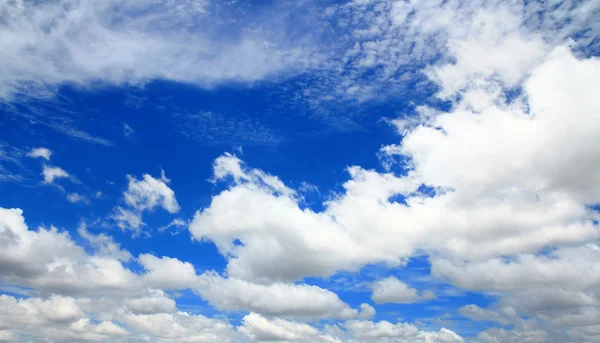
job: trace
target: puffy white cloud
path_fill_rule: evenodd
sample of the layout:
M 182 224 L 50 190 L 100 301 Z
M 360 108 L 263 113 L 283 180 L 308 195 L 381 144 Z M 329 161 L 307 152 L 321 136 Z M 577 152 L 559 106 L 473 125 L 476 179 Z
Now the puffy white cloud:
M 265 285 L 253 283 L 233 278 L 223 278 L 214 273 L 206 273 L 201 275 L 196 291 L 216 308 L 227 311 L 244 310 L 271 317 L 277 316 L 302 320 L 311 320 L 327 318 L 338 318 L 343 319 L 354 318 L 359 314 L 357 310 L 351 308 L 334 293 L 328 290 L 315 286 L 304 284 L 296 284 L 274 283 Z M 363 307 L 366 314 L 370 314 L 371 309 Z
M 595 262 L 600 256 L 600 247 L 591 244 L 586 246 L 561 248 L 546 254 L 535 255 L 531 254 L 516 255 L 510 260 L 499 258 L 490 259 L 483 262 L 461 262 L 432 258 L 432 275 L 442 279 L 448 280 L 462 288 L 476 290 L 513 291 L 551 287 L 566 290 L 576 291 L 596 288 L 600 283 L 600 273 Z
M 122 311 L 119 316 L 120 320 L 129 327 L 142 333 L 140 338 L 153 341 L 160 342 L 238 342 L 238 335 L 233 331 L 233 327 L 228 322 L 221 320 L 208 318 L 201 315 L 195 315 L 184 312 L 168 313 L 142 314 L 135 314 L 126 311 Z
M 117 260 L 111 257 L 99 255 L 89 255 L 79 246 L 74 243 L 68 233 L 52 227 L 48 229 L 41 227 L 36 231 L 29 230 L 26 225 L 20 209 L 6 209 L 0 208 L 0 269 L 2 276 L 2 281 L 35 288 L 39 290 L 61 294 L 81 294 L 85 293 L 98 294 L 103 292 L 112 293 L 127 293 L 139 287 L 138 277 Z M 118 250 L 118 246 L 99 248 L 105 252 L 112 250 L 112 253 L 122 258 L 126 258 L 126 253 Z M 97 239 L 89 236 L 87 238 L 92 240 Z M 104 243 L 108 243 L 108 239 L 104 238 Z
M 165 296 L 164 292 L 157 290 L 153 290 L 151 296 L 144 297 L 138 298 L 126 299 L 124 303 L 126 307 L 134 313 L 139 314 L 170 313 L 176 312 L 176 304 L 174 300 L 170 298 Z
M 230 258 L 227 270 L 230 276 L 243 279 L 262 282 L 267 280 L 292 281 L 307 275 L 327 276 L 339 269 L 356 270 L 368 261 L 384 261 L 394 264 L 402 263 L 400 258 L 384 249 L 373 249 L 374 242 L 367 234 L 347 229 L 344 221 L 329 214 L 316 213 L 308 209 L 301 209 L 294 191 L 288 188 L 278 179 L 261 171 L 246 169 L 235 156 L 226 155 L 215 161 L 215 178 L 232 177 L 236 182 L 234 187 L 214 197 L 210 207 L 197 212 L 189 228 L 193 236 L 199 240 L 208 238 L 215 242 L 222 254 Z M 351 172 L 358 181 L 346 184 L 349 193 L 367 190 L 369 199 L 386 199 L 398 191 L 414 190 L 417 186 L 409 180 L 400 180 L 390 175 L 381 175 L 353 167 Z M 362 219 L 355 227 L 363 225 Z M 238 239 L 242 244 L 233 244 Z M 364 210 L 367 214 L 369 209 L 365 206 Z
M 598 238 L 597 214 L 586 206 L 600 201 L 596 169 L 600 168 L 599 154 L 593 141 L 600 128 L 598 98 L 589 93 L 600 77 L 600 63 L 594 59 L 576 59 L 566 47 L 558 47 L 535 69 L 525 83 L 524 97 L 513 103 L 491 102 L 477 113 L 459 103 L 450 112 L 437 114 L 426 124 L 418 125 L 406 133 L 400 146 L 403 155 L 410 157 L 412 168 L 407 176 L 382 174 L 353 167 L 349 168 L 351 179 L 344 186 L 344 192 L 328 201 L 324 212 L 316 213 L 299 205 L 294 192 L 266 173 L 246 168 L 236 157 L 226 155 L 215 162 L 215 179 L 233 177 L 234 185 L 214 197 L 210 206 L 198 212 L 189 228 L 196 239 L 211 239 L 229 260 L 227 270 L 231 276 L 248 280 L 296 280 L 306 276 L 326 276 L 339 269 L 354 270 L 367 263 L 384 262 L 397 264 L 419 250 L 451 259 L 480 261 L 507 255 L 535 253 L 545 247 L 586 242 Z M 433 187 L 435 196 L 416 191 L 421 183 Z M 406 205 L 390 200 L 396 194 L 404 196 Z M 572 113 L 576 113 L 578 120 L 572 120 Z
M 41 227 L 36 231 L 30 231 L 26 225 L 20 209 L 8 209 L 0 208 L 0 271 L 4 278 L 35 277 L 46 273 L 50 265 L 55 265 L 61 261 L 70 262 L 78 259 L 84 254 L 83 250 L 72 242 L 67 232 L 60 232 L 55 228 L 46 229 Z
M 164 171 L 161 178 L 162 179 L 156 179 L 148 174 L 143 174 L 143 180 L 138 180 L 131 176 L 128 176 L 129 181 L 127 190 L 125 191 L 123 195 L 127 204 L 139 211 L 152 210 L 157 206 L 161 206 L 170 213 L 175 213 L 179 211 L 180 207 L 176 200 L 173 190 L 168 187 L 167 183 L 169 180 L 164 177 Z
M 42 158 L 48 161 L 49 161 L 52 154 L 50 150 L 46 148 L 41 147 L 39 148 L 34 148 L 26 155 L 33 158 Z
M 443 328 L 439 331 L 422 331 L 412 324 L 404 323 L 399 323 L 395 324 L 385 321 L 376 322 L 368 321 L 348 321 L 342 325 L 351 335 L 353 338 L 351 342 L 369 343 L 373 342 L 392 343 L 432 343 L 436 342 L 453 343 L 464 343 L 464 339 L 449 329 Z
M 379 304 L 380 303 L 412 303 L 421 301 L 434 299 L 437 296 L 431 291 L 424 291 L 420 292 L 416 289 L 399 280 L 395 277 L 392 276 L 387 278 L 379 280 L 373 283 L 372 287 L 373 289 L 372 300 Z
M 147 272 L 144 276 L 145 280 L 155 286 L 160 288 L 181 289 L 193 288 L 197 283 L 197 275 L 194 266 L 188 262 L 183 262 L 175 258 L 165 257 L 159 258 L 149 254 L 143 254 L 138 257 L 140 264 L 144 267 Z
M 250 313 L 242 319 L 242 326 L 238 330 L 257 342 L 269 342 L 273 341 L 280 342 L 341 342 L 331 337 L 322 335 L 319 330 L 306 324 L 298 323 L 280 319 L 274 319 L 270 320 L 255 313 Z
M 53 183 L 55 179 L 63 178 L 67 178 L 71 176 L 65 171 L 59 167 L 55 167 L 45 166 L 44 165 L 42 174 L 44 178 L 44 183 L 49 184 Z

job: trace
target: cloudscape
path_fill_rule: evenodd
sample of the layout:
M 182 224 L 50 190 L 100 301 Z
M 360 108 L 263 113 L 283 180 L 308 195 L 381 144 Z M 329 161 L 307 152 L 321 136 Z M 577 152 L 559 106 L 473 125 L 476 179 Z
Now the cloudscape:
M 600 343 L 600 1 L 442 0 L 100 0 L 0 0 L 0 342 L 417 343 Z

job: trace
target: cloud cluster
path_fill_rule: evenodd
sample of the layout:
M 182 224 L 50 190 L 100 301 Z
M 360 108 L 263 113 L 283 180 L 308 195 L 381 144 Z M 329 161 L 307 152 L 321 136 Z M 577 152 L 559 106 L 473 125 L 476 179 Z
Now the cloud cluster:
M 137 273 L 122 264 L 133 258 L 107 235 L 92 235 L 82 226 L 78 229 L 79 235 L 94 249 L 91 254 L 74 242 L 68 234 L 55 228 L 31 230 L 26 226 L 21 209 L 0 209 L 0 274 L 2 283 L 23 286 L 36 290 L 23 298 L 0 294 L 0 338 L 6 341 L 19 341 L 26 337 L 33 337 L 35 341 L 43 338 L 66 342 L 93 341 L 136 342 L 142 340 L 161 342 L 259 342 L 277 340 L 283 342 L 341 342 L 345 340 L 368 343 L 380 339 L 398 342 L 462 342 L 461 338 L 449 330 L 437 332 L 422 331 L 409 324 L 352 320 L 328 326 L 322 330 L 301 321 L 329 318 L 349 319 L 372 317 L 375 311 L 370 305 L 362 304 L 360 313 L 343 302 L 331 291 L 303 284 L 284 284 L 262 285 L 220 276 L 214 272 L 198 275 L 191 264 L 174 258 L 142 254 L 135 260 L 143 269 Z M 169 290 L 192 289 L 220 310 L 248 312 L 237 327 L 222 319 L 211 318 L 178 310 Z
M 592 342 L 600 340 L 599 214 L 600 194 L 600 115 L 600 60 L 585 52 L 599 35 L 597 2 L 495 2 L 358 0 L 328 8 L 324 13 L 350 32 L 343 37 L 353 44 L 340 58 L 332 61 L 318 77 L 322 88 L 342 99 L 368 100 L 385 88 L 398 91 L 397 85 L 435 84 L 435 97 L 450 104 L 444 110 L 421 105 L 410 115 L 390 120 L 400 135 L 399 143 L 382 147 L 379 153 L 386 173 L 351 165 L 341 192 L 330 197 L 319 212 L 303 205 L 301 193 L 272 174 L 249 167 L 232 153 L 215 159 L 212 182 L 229 182 L 191 221 L 188 229 L 195 240 L 211 240 L 227 260 L 226 271 L 198 273 L 191 263 L 172 257 L 141 254 L 135 258 L 106 235 L 92 235 L 83 226 L 78 233 L 94 252 L 76 244 L 69 234 L 54 227 L 29 230 L 19 209 L 0 209 L 0 281 L 29 289 L 30 298 L 1 295 L 0 299 L 0 339 L 16 340 L 29 335 L 63 341 L 93 340 L 178 342 L 193 341 L 221 342 L 268 341 L 293 342 L 464 342 L 463 338 L 448 329 L 422 330 L 413 324 L 363 320 L 376 314 L 368 303 L 354 309 L 332 291 L 304 283 L 306 277 L 328 277 L 340 271 L 357 271 L 369 264 L 403 267 L 414 256 L 428 256 L 432 277 L 467 290 L 496 293 L 498 300 L 486 309 L 470 304 L 458 311 L 468 319 L 500 324 L 477 334 L 476 342 Z M 245 31 L 230 41 L 201 34 L 209 4 L 147 0 L 140 2 L 57 1 L 28 4 L 21 0 L 1 3 L 0 40 L 6 44 L 0 55 L 7 63 L 0 70 L 0 97 L 7 98 L 19 93 L 39 96 L 66 81 L 85 85 L 97 79 L 116 84 L 144 82 L 152 78 L 211 85 L 223 81 L 254 81 L 282 71 L 307 68 L 306 51 L 268 44 L 260 36 L 264 30 Z M 119 227 L 140 233 L 143 212 L 161 208 L 172 214 L 181 209 L 164 173 L 159 177 L 130 178 L 122 206 L 115 207 L 113 217 Z M 377 303 L 415 303 L 436 296 L 392 277 L 374 281 L 372 299 Z M 190 289 L 220 311 L 245 313 L 238 327 L 225 320 L 179 311 L 172 291 Z M 70 175 L 59 168 L 44 166 L 45 184 Z M 322 326 L 309 324 L 322 319 L 340 321 Z M 402 173 L 394 173 L 396 158 L 404 162 Z M 30 155 L 48 159 L 51 154 L 41 150 Z
M 414 116 L 393 121 L 402 136 L 402 143 L 383 148 L 380 155 L 409 161 L 404 174 L 382 173 L 353 166 L 348 169 L 350 177 L 342 192 L 324 203 L 325 209 L 319 213 L 302 206 L 294 189 L 287 187 L 276 177 L 248 167 L 235 156 L 225 155 L 215 162 L 215 180 L 233 180 L 231 187 L 212 198 L 211 206 L 198 211 L 189 228 L 194 238 L 212 240 L 228 260 L 227 271 L 230 276 L 255 282 L 294 281 L 310 276 L 329 276 L 340 270 L 357 270 L 371 262 L 398 265 L 415 254 L 429 254 L 433 276 L 469 290 L 506 292 L 499 302 L 515 308 L 516 313 L 534 318 L 511 331 L 491 330 L 481 334 L 481 341 L 544 339 L 569 336 L 572 340 L 593 341 L 595 320 L 580 322 L 569 318 L 588 318 L 598 307 L 596 268 L 591 264 L 598 250 L 598 213 L 593 206 L 600 203 L 599 152 L 595 139 L 600 131 L 600 102 L 593 92 L 600 87 L 600 60 L 575 55 L 573 43 L 559 44 L 523 25 L 521 14 L 502 6 L 468 12 L 475 17 L 464 26 L 448 28 L 452 39 L 447 41 L 449 61 L 427 67 L 426 76 L 440 87 L 437 96 L 453 103 L 447 112 L 420 106 Z M 418 292 L 389 278 L 375 283 L 373 300 L 407 302 L 419 300 Z M 449 7 L 447 16 L 431 21 L 431 25 L 456 22 Z M 415 20 L 419 16 L 412 8 L 402 14 Z M 495 315 L 487 312 L 481 316 L 494 319 Z M 534 325 L 537 320 L 553 327 Z

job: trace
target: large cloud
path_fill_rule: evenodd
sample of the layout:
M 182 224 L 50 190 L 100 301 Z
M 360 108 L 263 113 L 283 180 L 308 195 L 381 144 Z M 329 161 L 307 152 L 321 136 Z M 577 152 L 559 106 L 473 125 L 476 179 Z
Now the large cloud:
M 86 85 L 98 80 L 118 84 L 139 84 L 152 79 L 162 79 L 211 86 L 217 83 L 242 81 L 250 82 L 268 77 L 278 72 L 295 71 L 310 63 L 310 55 L 300 46 L 290 44 L 277 28 L 286 26 L 271 19 L 271 27 L 260 26 L 243 15 L 243 9 L 218 3 L 186 0 L 177 2 L 152 0 L 136 1 L 78 1 L 66 0 L 34 3 L 19 0 L 0 3 L 0 14 L 4 19 L 0 25 L 0 41 L 4 42 L 1 54 L 3 62 L 0 83 L 0 98 L 10 97 L 16 93 L 39 96 L 45 96 L 60 84 L 70 82 Z M 229 11 L 230 18 L 222 18 L 223 22 L 208 20 L 211 10 L 223 14 Z

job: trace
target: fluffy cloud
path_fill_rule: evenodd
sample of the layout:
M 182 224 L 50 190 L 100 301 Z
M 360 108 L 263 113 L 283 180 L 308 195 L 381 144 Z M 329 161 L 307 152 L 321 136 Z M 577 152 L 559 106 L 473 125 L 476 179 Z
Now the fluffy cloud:
M 378 281 L 374 282 L 372 286 L 373 289 L 372 300 L 379 304 L 380 303 L 412 303 L 424 300 L 434 299 L 437 296 L 431 291 L 426 291 L 420 292 L 416 289 L 411 287 L 405 283 L 392 276 Z
M 170 181 L 165 175 L 164 171 L 161 170 L 161 175 L 160 179 L 154 178 L 148 174 L 144 174 L 142 180 L 138 180 L 128 174 L 128 187 L 123 194 L 125 202 L 129 207 L 128 209 L 120 206 L 115 207 L 110 218 L 114 221 L 117 226 L 123 230 L 131 230 L 136 236 L 140 234 L 142 228 L 145 224 L 142 218 L 144 211 L 152 211 L 157 207 L 161 207 L 171 213 L 177 213 L 180 209 L 174 191 L 167 185 Z
M 269 320 L 255 313 L 251 313 L 243 318 L 243 326 L 238 330 L 257 342 L 268 342 L 272 341 L 281 342 L 339 342 L 339 340 L 323 335 L 315 328 L 306 324 L 297 323 L 280 319 Z
M 336 294 L 328 290 L 315 286 L 303 284 L 292 284 L 276 283 L 265 285 L 257 284 L 232 278 L 223 278 L 213 273 L 208 273 L 201 276 L 197 289 L 201 296 L 208 301 L 215 307 L 225 311 L 246 310 L 259 313 L 264 316 L 274 317 L 275 316 L 307 320 L 330 318 L 349 319 L 359 315 L 358 311 L 349 307 L 346 303 L 340 300 Z M 367 307 L 363 307 L 363 311 L 367 311 L 366 314 L 372 314 L 372 310 Z
M 59 167 L 55 167 L 45 166 L 44 165 L 42 174 L 44 178 L 44 183 L 49 184 L 53 183 L 55 179 L 63 178 L 67 178 L 71 176 L 65 171 Z
M 52 154 L 50 150 L 46 148 L 41 147 L 39 148 L 34 148 L 26 155 L 33 158 L 42 158 L 48 161 L 49 161 Z
M 233 180 L 230 187 L 213 198 L 210 206 L 197 212 L 189 228 L 196 240 L 212 240 L 228 260 L 227 273 L 234 278 L 262 283 L 299 280 L 308 276 L 328 276 L 339 270 L 356 270 L 369 263 L 400 265 L 414 254 L 429 254 L 434 276 L 466 289 L 505 292 L 500 308 L 513 308 L 516 316 L 526 314 L 546 323 L 587 314 L 598 306 L 597 282 L 591 261 L 596 260 L 599 216 L 593 205 L 600 204 L 599 151 L 594 141 L 600 131 L 600 101 L 591 92 L 600 86 L 600 60 L 576 56 L 574 45 L 558 43 L 521 25 L 522 18 L 506 7 L 492 7 L 483 11 L 465 12 L 476 15 L 466 25 L 463 32 L 453 31 L 447 50 L 451 59 L 427 68 L 427 76 L 439 86 L 438 96 L 453 103 L 447 112 L 420 106 L 415 116 L 393 121 L 402 136 L 401 143 L 382 148 L 380 154 L 386 159 L 398 156 L 408 163 L 404 174 L 381 173 L 354 166 L 349 168 L 350 180 L 343 185 L 343 191 L 330 198 L 320 213 L 301 205 L 296 192 L 274 176 L 246 166 L 235 156 L 225 155 L 215 161 L 214 180 Z M 482 333 L 481 339 L 511 340 L 518 336 L 542 340 L 556 334 L 552 330 L 528 326 L 511 331 L 493 330 Z M 487 309 L 463 308 L 462 313 L 473 318 L 509 322 L 505 314 L 499 317 Z M 591 337 L 597 323 L 592 320 L 583 328 L 564 324 L 582 342 Z M 419 300 L 418 290 L 396 284 L 401 303 Z M 390 299 L 392 295 L 381 287 L 373 299 Z M 454 22 L 453 16 L 431 22 Z M 480 58 L 491 51 L 495 58 Z
M 123 194 L 127 204 L 139 211 L 152 210 L 157 206 L 161 206 L 170 213 L 176 213 L 180 209 L 175 197 L 173 190 L 169 188 L 167 184 L 169 180 L 165 177 L 163 172 L 161 179 L 156 179 L 147 174 L 143 174 L 143 180 L 138 180 L 131 176 L 128 176 L 129 181 L 127 190 Z
M 445 343 L 464 343 L 464 339 L 452 331 L 444 328 L 437 332 L 431 331 L 422 331 L 413 325 L 405 323 L 399 323 L 395 324 L 385 321 L 376 322 L 368 321 L 350 321 L 343 324 L 344 328 L 355 338 L 351 342 L 369 343 L 373 342 L 392 343 L 432 343 L 436 342 Z

